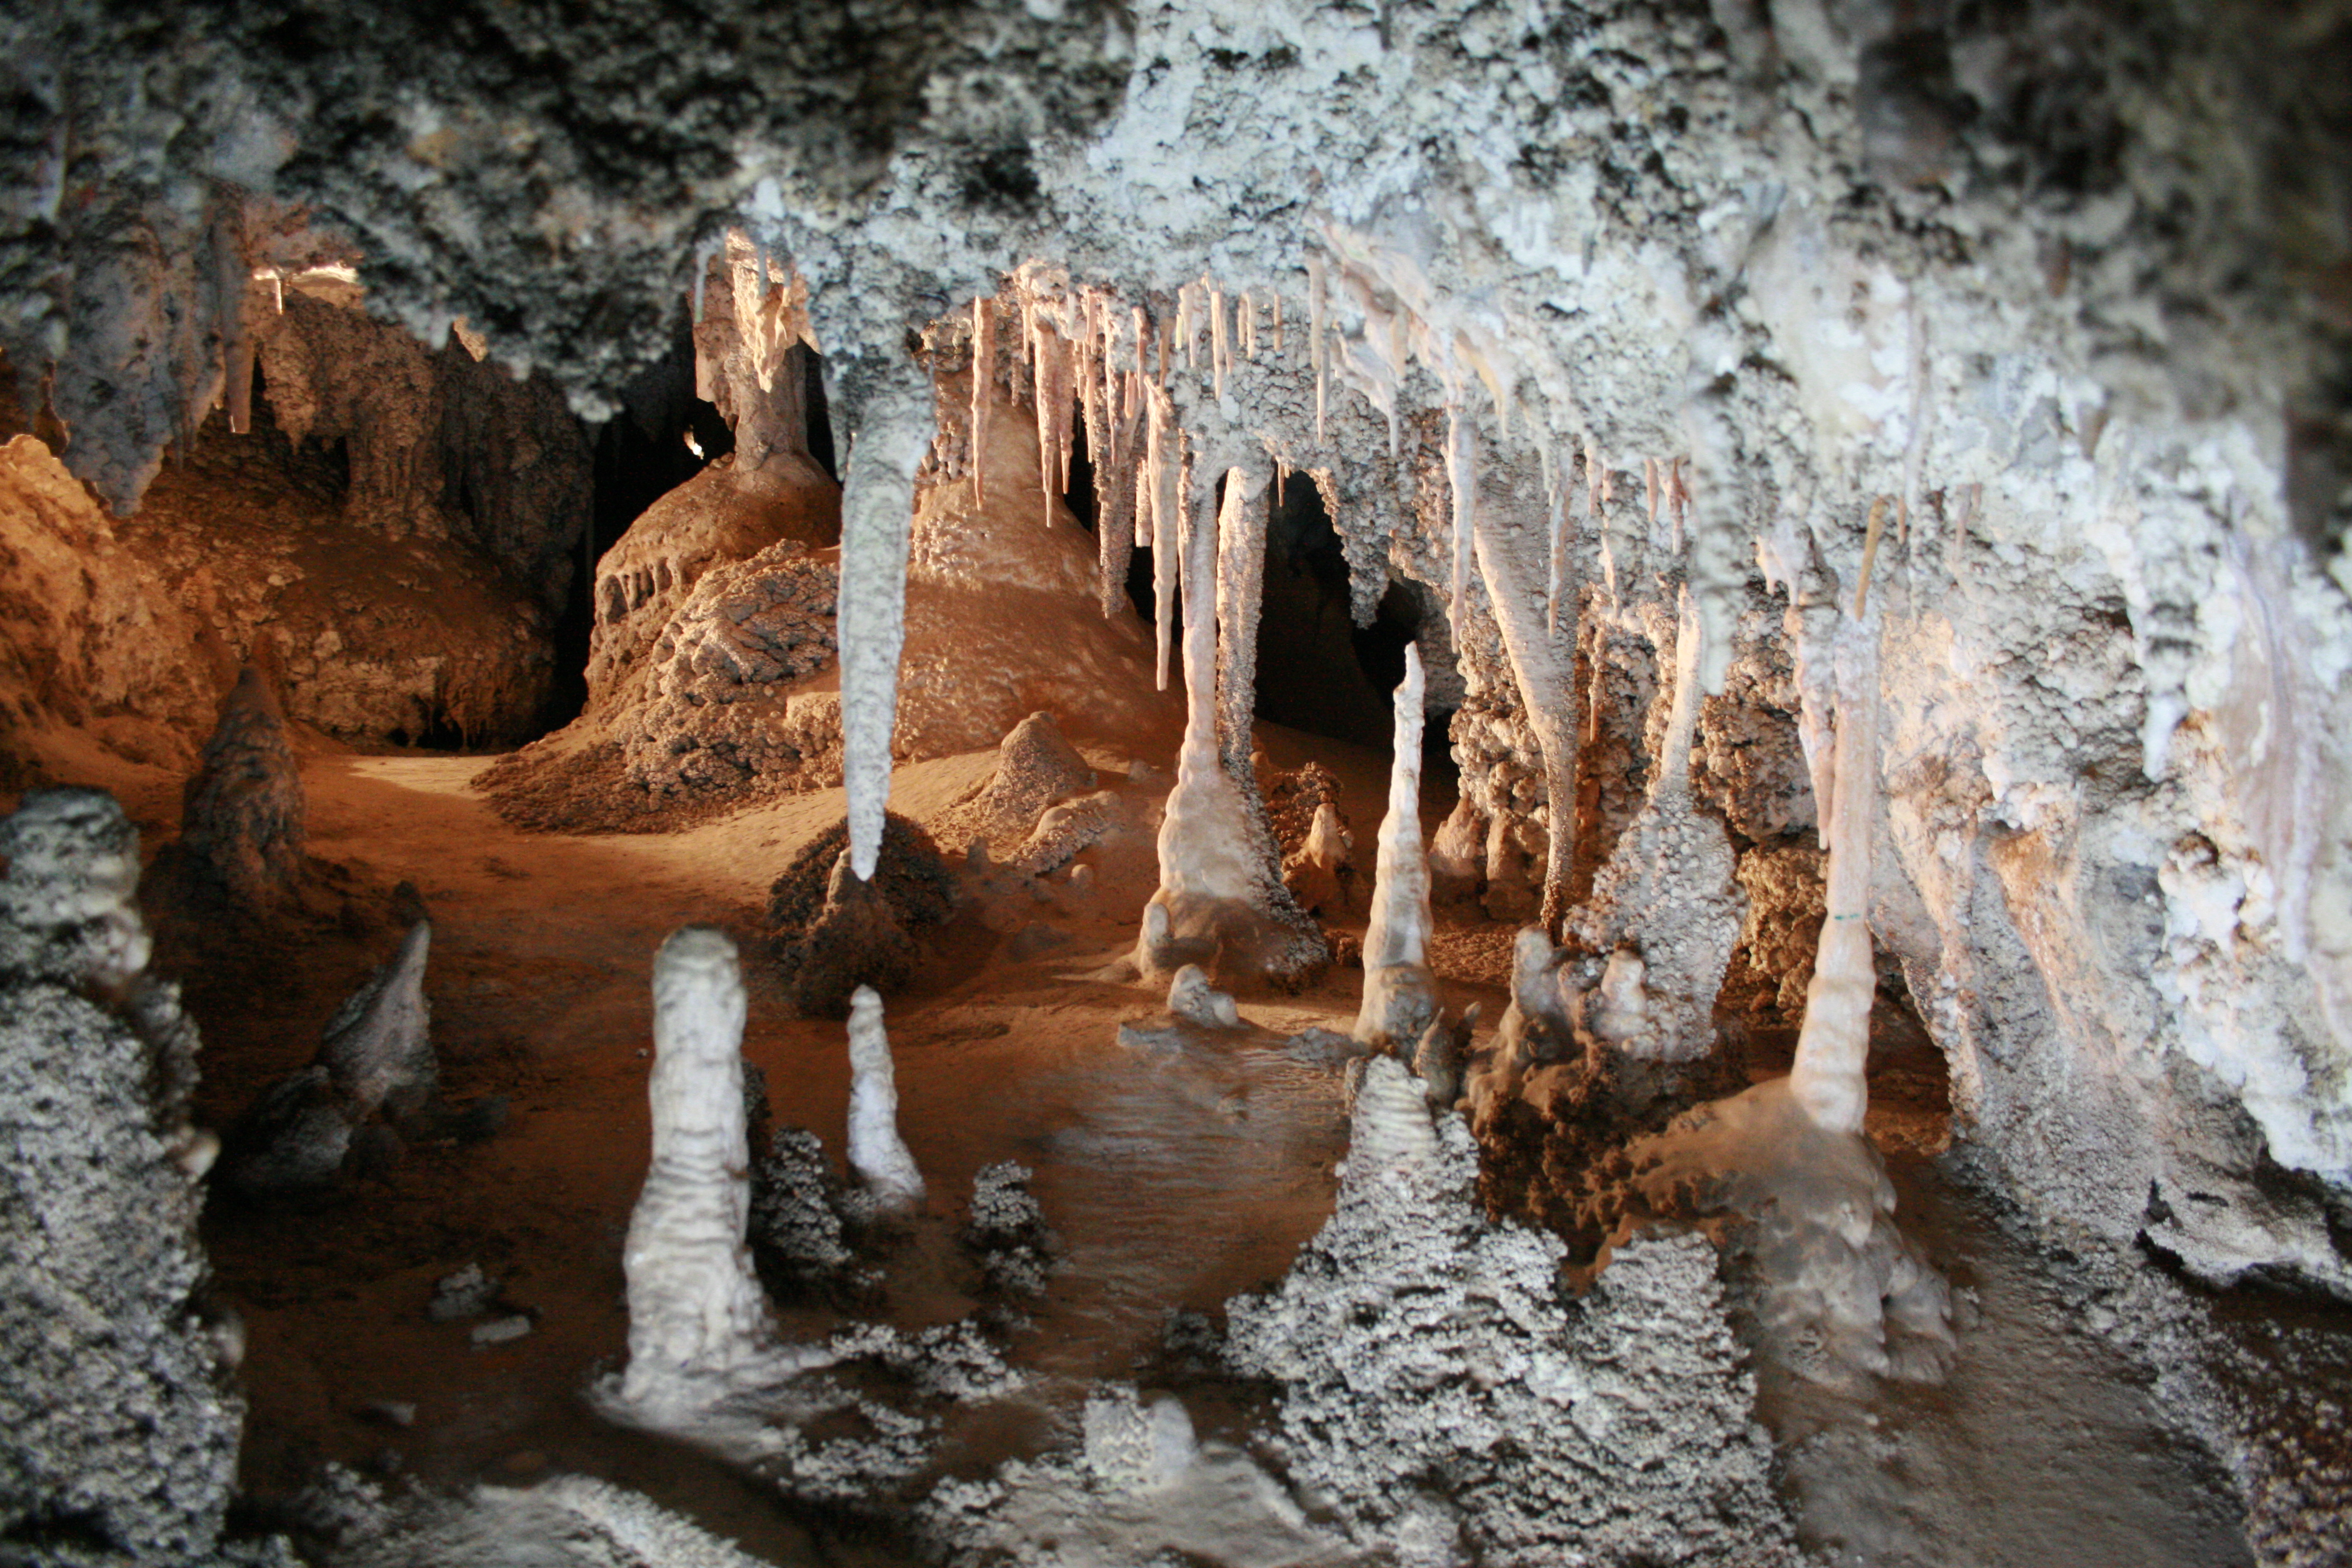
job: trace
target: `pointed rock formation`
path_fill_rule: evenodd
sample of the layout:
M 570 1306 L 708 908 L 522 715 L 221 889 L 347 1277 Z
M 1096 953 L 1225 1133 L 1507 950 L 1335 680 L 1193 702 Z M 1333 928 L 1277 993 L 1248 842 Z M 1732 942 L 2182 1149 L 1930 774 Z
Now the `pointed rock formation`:
M 173 859 L 173 872 L 185 894 L 214 897 L 241 910 L 258 910 L 282 905 L 295 896 L 303 871 L 307 801 L 277 698 L 264 671 L 247 665 L 222 705 L 215 731 L 204 749 L 202 764 L 185 788 L 181 833 Z
M 1405 674 L 1394 695 L 1394 731 L 1389 803 L 1379 837 L 1372 914 L 1363 944 L 1364 987 L 1354 1035 L 1360 1041 L 1410 1048 L 1437 1016 L 1434 980 L 1426 964 L 1426 943 L 1431 926 L 1428 864 L 1423 849 L 1419 799 L 1424 680 L 1417 646 L 1407 645 Z
M 852 999 L 847 1029 L 852 1078 L 847 1147 L 849 1160 L 880 1212 L 887 1213 L 919 1207 L 925 1195 L 925 1183 L 899 1133 L 894 1065 L 885 1026 L 881 997 L 869 986 L 858 986 Z

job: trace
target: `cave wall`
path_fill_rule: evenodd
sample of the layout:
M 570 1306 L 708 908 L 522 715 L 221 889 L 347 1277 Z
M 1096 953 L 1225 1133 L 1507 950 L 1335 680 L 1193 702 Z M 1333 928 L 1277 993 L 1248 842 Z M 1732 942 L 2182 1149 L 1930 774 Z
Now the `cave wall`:
M 594 413 L 670 344 L 688 282 L 734 227 L 803 278 L 844 435 L 908 374 L 909 342 L 1037 257 L 1168 320 L 1179 288 L 1206 277 L 1286 300 L 1292 346 L 1237 362 L 1225 386 L 1187 366 L 1169 390 L 1205 462 L 1265 451 L 1324 486 L 1365 607 L 1397 576 L 1448 594 L 1455 534 L 1445 433 L 1467 423 L 1498 554 L 1546 562 L 1560 484 L 1572 609 L 1613 618 L 1624 687 L 1671 588 L 1695 594 L 1717 702 L 1752 668 L 1793 689 L 1804 755 L 1827 754 L 1821 605 L 1853 586 L 1872 500 L 1896 498 L 1877 584 L 1887 616 L 1885 849 L 1873 922 L 1951 1064 L 1960 1112 L 2047 1215 L 2118 1238 L 2144 1231 L 2215 1277 L 2276 1268 L 2346 1288 L 2326 1214 L 2352 1186 L 2352 735 L 2343 494 L 2351 227 L 2340 179 L 2352 32 L 2332 5 L 1895 5 L 1865 0 L 1566 5 L 887 6 L 824 18 L 721 4 L 682 21 L 613 0 L 557 14 L 467 6 L 429 30 L 344 7 L 246 6 L 156 27 L 107 5 L 54 5 L 5 22 L 16 181 L 0 194 L 0 340 L 70 429 L 74 470 L 127 506 L 235 334 L 220 285 L 222 183 L 310 206 L 366 256 L 371 302 L 436 343 L 457 316 Z M 1466 602 L 1456 612 L 1465 787 L 1503 813 L 1522 854 L 1561 808 L 1559 745 L 1587 719 L 1576 683 L 1531 669 Z M 1643 460 L 1681 458 L 1693 485 L 1687 518 L 1669 529 L 1648 515 Z M 1596 514 L 1577 476 L 1592 453 L 1617 492 Z M 1703 747 L 1747 720 L 1710 706 Z

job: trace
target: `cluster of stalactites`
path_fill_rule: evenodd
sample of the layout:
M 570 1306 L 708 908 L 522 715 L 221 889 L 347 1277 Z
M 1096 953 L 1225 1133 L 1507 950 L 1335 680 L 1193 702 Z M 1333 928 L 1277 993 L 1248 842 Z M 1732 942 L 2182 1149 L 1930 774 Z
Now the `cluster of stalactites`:
M 1171 301 L 1139 302 L 1104 286 L 1074 284 L 1064 272 L 1033 261 L 1014 271 L 996 295 L 971 302 L 971 479 L 976 501 L 984 495 L 983 409 L 992 384 L 1028 395 L 1035 411 L 1045 515 L 1069 486 L 1079 429 L 1094 475 L 1102 613 L 1117 613 L 1134 548 L 1154 551 L 1160 687 L 1167 688 L 1173 662 L 1175 566 L 1201 439 L 1181 426 L 1171 378 L 1186 375 L 1220 407 L 1246 366 L 1277 375 L 1301 370 L 1314 378 L 1315 447 L 1327 447 L 1330 379 L 1335 370 L 1389 418 L 1392 456 L 1402 446 L 1399 395 L 1410 362 L 1420 358 L 1443 387 L 1448 418 L 1444 456 L 1449 494 L 1450 592 L 1458 606 L 1471 576 L 1479 438 L 1474 388 L 1486 386 L 1504 440 L 1511 439 L 1517 374 L 1507 353 L 1476 330 L 1434 326 L 1342 252 L 1337 268 L 1317 255 L 1306 263 L 1306 364 L 1290 363 L 1298 313 L 1278 285 L 1234 289 L 1210 276 L 1180 286 Z M 1571 409 L 1564 451 L 1549 419 L 1520 421 L 1546 479 L 1550 542 L 1546 620 L 1555 632 L 1569 588 L 1568 542 L 1578 506 L 1601 541 L 1602 574 L 1612 599 L 1619 590 L 1609 533 L 1617 483 L 1596 442 Z M 1681 554 L 1691 490 L 1687 458 L 1640 461 L 1652 545 Z M 1297 465 L 1286 431 L 1257 433 L 1276 455 L 1277 488 Z M 1352 336 L 1341 326 L 1338 300 L 1351 301 L 1359 328 Z

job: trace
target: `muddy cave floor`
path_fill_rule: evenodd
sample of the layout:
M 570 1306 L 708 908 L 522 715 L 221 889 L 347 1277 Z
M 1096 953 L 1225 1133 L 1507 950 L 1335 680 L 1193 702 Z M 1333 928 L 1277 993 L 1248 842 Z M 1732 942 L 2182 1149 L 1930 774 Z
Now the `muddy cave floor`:
M 363 754 L 314 740 L 304 747 L 311 854 L 378 886 L 412 881 L 436 927 L 428 989 L 445 1093 L 508 1098 L 508 1125 L 484 1142 L 410 1149 L 329 1206 L 277 1210 L 215 1202 L 205 1225 L 218 1291 L 246 1320 L 244 1490 L 268 1504 L 309 1482 L 325 1460 L 441 1488 L 586 1473 L 638 1489 L 770 1562 L 907 1562 L 896 1542 L 793 1515 L 772 1493 L 693 1450 L 602 1423 L 581 1398 L 591 1373 L 625 1353 L 621 1243 L 647 1161 L 651 954 L 666 933 L 688 921 L 722 924 L 742 943 L 752 997 L 744 1055 L 763 1071 L 776 1124 L 811 1128 L 839 1163 L 849 1083 L 841 1024 L 792 1017 L 760 958 L 760 917 L 774 871 L 843 811 L 839 790 L 800 795 L 672 834 L 579 837 L 512 830 L 467 785 L 491 758 L 417 752 Z M 944 961 L 888 1008 L 905 1136 L 931 1185 L 930 1211 L 951 1217 L 984 1163 L 1021 1160 L 1068 1258 L 1008 1356 L 1033 1377 L 1025 1394 L 951 1433 L 944 1467 L 967 1474 L 1047 1442 L 1093 1378 L 1152 1378 L 1169 1310 L 1207 1310 L 1279 1275 L 1328 1215 L 1346 1138 L 1338 1081 L 1264 1051 L 1244 1063 L 1150 1065 L 1115 1044 L 1118 1023 L 1156 1012 L 1160 997 L 1087 977 L 1130 945 L 1138 897 L 1114 880 L 1047 913 L 1073 940 L 1024 963 L 974 920 L 949 931 Z M 1764 1375 L 1761 1394 L 1806 1542 L 1837 1563 L 2104 1563 L 2201 1568 L 2251 1562 L 2228 1479 L 2149 1394 L 2149 1376 L 2091 1331 L 2096 1293 L 1969 1182 L 1964 1154 L 1938 1155 L 1944 1090 L 1932 1045 L 1897 1027 L 1874 1051 L 1874 1129 L 1902 1191 L 1902 1217 L 1957 1287 L 1962 1359 L 1940 1388 L 1885 1387 L 1859 1405 Z M 225 1127 L 270 1079 L 309 1061 L 326 1017 L 392 947 L 392 932 L 319 921 L 276 947 L 183 973 L 205 1042 L 200 1119 Z M 1451 1006 L 1483 1001 L 1488 1027 L 1504 1008 L 1511 927 L 1442 913 L 1433 954 Z M 502 1302 L 534 1318 L 527 1337 L 486 1348 L 425 1311 L 436 1280 L 469 1261 L 505 1280 Z M 887 1318 L 908 1328 L 971 1311 L 949 1247 L 920 1244 L 892 1259 Z M 1316 757 L 1340 775 L 1343 807 L 1367 847 L 1385 783 L 1383 756 L 1266 727 L 1262 743 L 1277 766 Z M 993 752 L 902 767 L 891 807 L 929 826 L 989 776 Z M 1342 969 L 1308 994 L 1244 1001 L 1247 1019 L 1278 1035 L 1352 1021 L 1360 973 Z M 2218 1306 L 2259 1336 L 2293 1319 L 2305 1359 L 2316 1342 L 2352 1387 L 2352 1318 L 2233 1300 Z M 122 792 L 153 848 L 173 832 L 175 804 L 161 786 Z M 1248 1411 L 1188 1389 L 1202 1435 L 1238 1435 Z M 785 1333 L 820 1337 L 841 1318 L 810 1308 L 780 1314 Z M 1751 1077 L 1786 1071 L 1786 1041 L 1748 1043 Z M 411 1425 L 386 1422 L 384 1403 L 415 1406 Z

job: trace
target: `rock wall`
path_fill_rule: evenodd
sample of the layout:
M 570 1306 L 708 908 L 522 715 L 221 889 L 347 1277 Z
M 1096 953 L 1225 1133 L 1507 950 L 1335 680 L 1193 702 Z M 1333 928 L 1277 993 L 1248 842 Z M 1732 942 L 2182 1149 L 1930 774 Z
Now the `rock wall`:
M 207 1269 L 195 1230 L 204 1175 L 218 1143 L 186 1122 L 197 1039 L 172 986 L 144 974 L 149 944 L 131 898 L 138 879 L 137 833 L 110 797 L 89 789 L 35 791 L 0 829 L 0 1120 L 9 1176 L 0 1186 L 0 1554 L 39 1563 L 190 1564 L 213 1558 L 234 1483 L 243 1405 L 228 1384 L 242 1345 L 233 1321 L 206 1326 L 199 1298 Z

